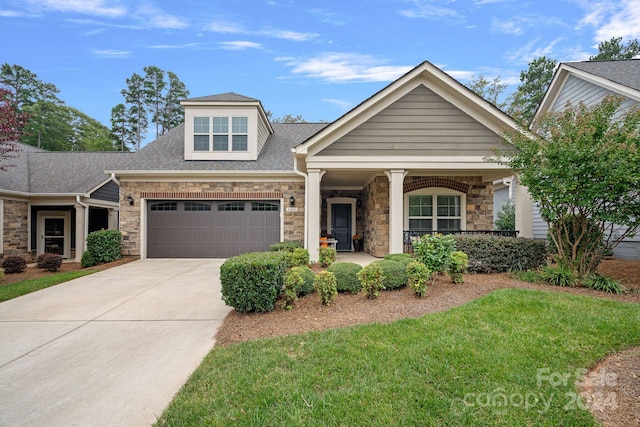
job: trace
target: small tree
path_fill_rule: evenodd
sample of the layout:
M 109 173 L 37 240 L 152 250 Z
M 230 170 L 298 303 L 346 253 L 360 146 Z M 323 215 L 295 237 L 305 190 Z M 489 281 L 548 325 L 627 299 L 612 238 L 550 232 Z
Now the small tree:
M 511 198 L 502 207 L 498 213 L 495 222 L 495 230 L 515 230 L 515 204 Z
M 0 87 L 0 171 L 4 171 L 9 167 L 16 166 L 11 161 L 18 156 L 19 148 L 15 143 L 22 134 L 22 131 L 28 119 L 28 114 L 19 112 L 16 105 L 12 91 L 9 89 Z
M 640 110 L 620 111 L 622 99 L 609 97 L 593 107 L 568 105 L 563 111 L 549 113 L 542 117 L 538 127 L 541 137 L 529 135 L 523 132 L 509 132 L 506 137 L 517 147 L 515 151 L 496 151 L 501 156 L 494 160 L 520 171 L 520 182 L 527 187 L 532 198 L 539 205 L 541 217 L 547 222 L 550 236 L 556 248 L 558 259 L 567 264 L 581 277 L 595 270 L 605 248 L 614 248 L 620 241 L 635 234 L 640 226 Z

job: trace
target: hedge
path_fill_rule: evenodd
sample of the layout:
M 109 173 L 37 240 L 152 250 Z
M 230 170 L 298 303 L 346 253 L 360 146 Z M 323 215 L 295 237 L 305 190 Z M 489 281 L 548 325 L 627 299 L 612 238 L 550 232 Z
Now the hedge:
M 104 229 L 89 233 L 86 238 L 87 250 L 90 254 L 90 256 L 96 264 L 108 263 L 120 259 L 122 251 L 122 236 L 119 230 L 110 229 L 105 231 Z
M 363 268 L 359 264 L 348 262 L 339 262 L 331 265 L 326 269 L 335 274 L 337 282 L 337 288 L 338 292 L 349 292 L 353 294 L 359 293 L 361 289 L 361 284 L 357 277 L 357 273 Z
M 383 271 L 383 285 L 386 290 L 390 290 L 400 288 L 407 285 L 408 279 L 405 264 L 397 261 L 388 260 L 382 259 L 384 260 L 379 260 L 372 263 L 381 267 Z
M 546 264 L 548 253 L 548 245 L 546 240 L 482 235 L 467 236 L 463 235 L 455 235 L 456 248 L 467 254 L 469 259 L 468 272 L 473 273 L 497 273 L 513 271 L 523 271 L 537 268 Z

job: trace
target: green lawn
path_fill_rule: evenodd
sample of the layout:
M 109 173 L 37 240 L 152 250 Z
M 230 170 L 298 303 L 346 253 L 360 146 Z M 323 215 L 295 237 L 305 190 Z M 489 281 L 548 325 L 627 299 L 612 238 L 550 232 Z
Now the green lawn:
M 8 300 L 33 292 L 71 280 L 80 277 L 96 272 L 98 270 L 82 270 L 76 271 L 62 272 L 39 278 L 27 280 L 10 284 L 2 285 L 0 283 L 0 302 Z
M 444 312 L 384 325 L 374 324 L 244 343 L 214 348 L 191 377 L 158 421 L 160 426 L 225 425 L 285 426 L 356 425 L 368 426 L 419 425 L 589 426 L 597 424 L 580 401 L 576 401 L 575 382 L 581 368 L 589 368 L 606 355 L 640 343 L 640 305 L 559 293 L 516 289 L 497 291 L 463 306 Z

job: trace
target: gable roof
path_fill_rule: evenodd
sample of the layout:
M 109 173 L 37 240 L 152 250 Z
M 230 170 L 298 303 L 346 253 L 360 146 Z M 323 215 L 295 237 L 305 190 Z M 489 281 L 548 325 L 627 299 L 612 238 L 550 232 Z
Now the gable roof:
M 517 125 L 513 119 L 494 105 L 481 97 L 446 73 L 427 61 L 425 61 L 414 68 L 370 97 L 295 148 L 296 155 L 307 155 L 311 149 L 318 150 L 326 147 L 333 140 L 337 139 L 364 122 L 404 95 L 421 85 L 426 86 L 445 100 L 450 102 L 481 123 L 499 135 L 506 129 L 517 129 Z
M 581 79 L 623 96 L 640 101 L 640 60 L 636 59 L 628 60 L 592 61 L 563 63 L 558 67 L 543 99 L 540 104 L 532 121 L 534 125 L 541 114 L 551 110 L 569 77 L 573 75 Z

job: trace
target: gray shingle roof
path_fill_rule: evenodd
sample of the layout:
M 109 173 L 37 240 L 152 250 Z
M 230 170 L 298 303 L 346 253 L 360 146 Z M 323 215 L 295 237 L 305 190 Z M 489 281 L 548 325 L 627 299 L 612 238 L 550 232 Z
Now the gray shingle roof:
M 566 65 L 597 76 L 628 87 L 640 91 L 640 60 L 636 59 L 628 60 L 604 61 L 568 62 Z
M 241 95 L 233 92 L 227 92 L 227 93 L 198 97 L 186 99 L 186 101 L 205 101 L 232 102 L 259 102 L 259 100 Z
M 0 189 L 5 189 L 18 192 L 29 192 L 29 154 L 34 152 L 43 151 L 35 147 L 26 144 L 16 143 L 17 146 L 20 151 L 16 154 L 18 158 L 12 159 L 8 159 L 3 163 L 10 165 L 15 165 L 4 171 L 0 171 Z

